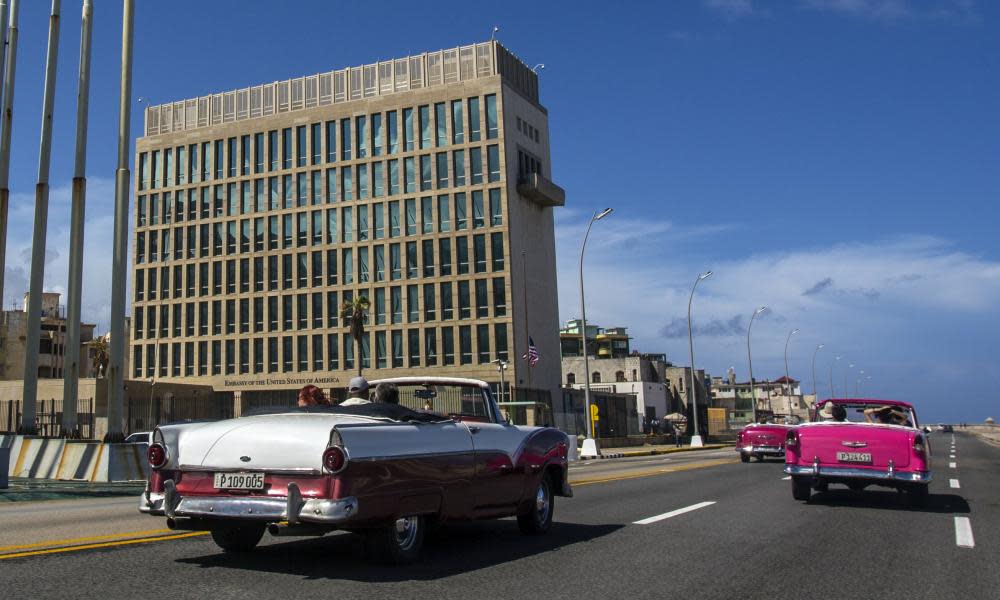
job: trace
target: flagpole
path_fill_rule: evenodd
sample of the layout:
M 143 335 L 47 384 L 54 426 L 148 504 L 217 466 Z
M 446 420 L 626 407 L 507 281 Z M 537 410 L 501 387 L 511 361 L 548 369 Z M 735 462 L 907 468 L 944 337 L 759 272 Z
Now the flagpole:
M 527 388 L 531 389 L 531 370 L 530 359 L 528 357 L 530 349 L 530 329 L 528 323 L 527 281 L 526 270 L 526 251 L 522 250 L 522 284 L 524 315 L 525 337 L 526 346 L 525 359 L 527 366 Z

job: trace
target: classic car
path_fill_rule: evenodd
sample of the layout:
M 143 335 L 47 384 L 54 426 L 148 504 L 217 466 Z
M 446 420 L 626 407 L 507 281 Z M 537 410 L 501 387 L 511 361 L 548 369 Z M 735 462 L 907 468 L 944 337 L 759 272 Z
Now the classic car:
M 799 423 L 798 417 L 778 415 L 765 417 L 760 423 L 752 423 L 746 426 L 739 432 L 736 443 L 736 449 L 743 463 L 749 462 L 751 457 L 756 457 L 759 461 L 763 461 L 765 456 L 785 457 L 785 439 L 789 428 Z
M 926 501 L 931 477 L 931 449 L 926 435 L 927 429 L 920 430 L 912 404 L 898 401 L 862 399 L 831 399 L 818 403 L 812 421 L 788 430 L 786 438 L 786 463 L 784 471 L 791 476 L 793 498 L 808 501 L 813 490 L 825 492 L 830 484 L 842 484 L 857 492 L 871 485 L 890 487 L 908 495 L 913 503 L 919 505 Z
M 573 496 L 567 477 L 568 436 L 555 428 L 513 426 L 504 419 L 487 384 L 478 380 L 437 377 L 405 377 L 382 380 L 398 386 L 401 404 L 374 403 L 351 406 L 280 407 L 217 422 L 159 426 L 154 431 L 147 455 L 152 471 L 138 505 L 141 512 L 166 518 L 170 529 L 208 531 L 224 551 L 252 551 L 266 531 L 275 536 L 318 536 L 338 529 L 365 534 L 370 557 L 383 562 L 406 563 L 418 558 L 427 527 L 445 521 L 515 516 L 522 533 L 544 534 L 552 523 L 555 496 Z

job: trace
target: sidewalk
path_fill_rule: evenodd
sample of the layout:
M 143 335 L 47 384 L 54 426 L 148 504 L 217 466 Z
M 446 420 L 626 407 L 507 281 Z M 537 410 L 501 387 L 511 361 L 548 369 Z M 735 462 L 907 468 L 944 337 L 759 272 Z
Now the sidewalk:
M 734 448 L 733 444 L 723 444 L 706 444 L 701 447 L 682 446 L 677 448 L 674 444 L 658 445 L 648 445 L 628 447 L 602 447 L 600 458 L 604 459 L 613 458 L 622 458 L 650 456 L 686 452 L 693 452 L 705 450 L 714 450 L 728 448 Z M 579 461 L 580 452 L 578 448 L 577 455 Z
M 0 489 L 0 504 L 7 502 L 15 502 L 88 498 L 133 496 L 138 497 L 144 490 L 145 482 L 96 483 L 86 482 L 65 481 L 46 479 L 10 478 L 8 489 Z

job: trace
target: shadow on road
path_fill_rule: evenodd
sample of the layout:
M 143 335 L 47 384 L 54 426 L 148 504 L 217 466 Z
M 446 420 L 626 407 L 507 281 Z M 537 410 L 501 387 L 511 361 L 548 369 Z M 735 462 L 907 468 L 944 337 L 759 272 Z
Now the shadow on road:
M 958 514 L 970 513 L 970 507 L 963 497 L 952 494 L 929 494 L 925 506 L 912 506 L 907 496 L 896 491 L 882 490 L 866 490 L 862 492 L 856 492 L 846 489 L 832 488 L 825 492 L 814 492 L 809 503 L 828 506 L 845 506 L 918 512 Z
M 318 538 L 301 538 L 295 541 L 272 543 L 258 547 L 254 552 L 245 554 L 227 554 L 219 550 L 218 554 L 181 559 L 177 561 L 206 569 L 219 568 L 281 573 L 301 576 L 310 579 L 340 579 L 367 582 L 430 580 L 473 571 L 518 559 L 558 550 L 563 547 L 603 537 L 625 527 L 619 524 L 591 525 L 568 523 L 555 523 L 546 535 L 535 537 L 522 535 L 513 521 L 490 521 L 486 522 L 449 524 L 427 537 L 422 558 L 416 564 L 403 566 L 386 566 L 370 562 L 365 555 L 363 539 L 360 535 L 337 535 Z

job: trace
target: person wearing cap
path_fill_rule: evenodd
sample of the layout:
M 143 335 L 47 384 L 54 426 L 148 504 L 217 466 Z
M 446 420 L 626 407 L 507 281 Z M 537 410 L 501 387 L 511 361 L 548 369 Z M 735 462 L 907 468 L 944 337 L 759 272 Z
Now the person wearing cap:
M 353 406 L 371 403 L 368 397 L 369 393 L 369 385 L 367 380 L 361 376 L 357 376 L 350 380 L 348 388 L 348 398 L 341 403 L 341 406 Z

